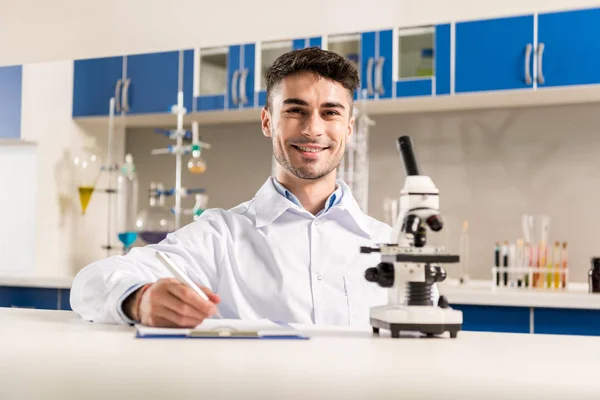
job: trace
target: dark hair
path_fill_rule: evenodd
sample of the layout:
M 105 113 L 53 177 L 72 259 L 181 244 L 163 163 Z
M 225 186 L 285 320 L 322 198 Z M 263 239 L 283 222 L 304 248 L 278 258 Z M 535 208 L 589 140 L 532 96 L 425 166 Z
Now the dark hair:
M 354 91 L 359 87 L 359 78 L 357 70 L 354 64 L 349 60 L 338 54 L 331 51 L 323 50 L 317 47 L 312 47 L 303 49 L 290 51 L 278 57 L 265 73 L 266 87 L 266 109 L 271 107 L 270 95 L 276 85 L 286 77 L 302 71 L 310 71 L 315 73 L 319 76 L 339 83 L 348 90 L 352 102 Z

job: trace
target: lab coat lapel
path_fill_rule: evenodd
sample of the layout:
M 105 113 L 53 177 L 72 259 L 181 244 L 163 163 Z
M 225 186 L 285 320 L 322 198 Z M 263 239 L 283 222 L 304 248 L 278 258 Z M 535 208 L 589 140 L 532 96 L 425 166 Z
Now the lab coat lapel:
M 290 201 L 279 194 L 274 187 L 270 177 L 269 178 L 258 191 L 255 196 L 256 223 L 256 227 L 259 228 L 263 227 L 271 223 L 284 213 L 292 204 Z

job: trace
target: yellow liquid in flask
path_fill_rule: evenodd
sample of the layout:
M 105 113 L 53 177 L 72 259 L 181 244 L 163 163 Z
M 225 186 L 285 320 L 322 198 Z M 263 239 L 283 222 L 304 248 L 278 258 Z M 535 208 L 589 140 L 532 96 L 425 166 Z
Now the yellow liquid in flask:
M 87 207 L 88 207 L 94 188 L 93 186 L 82 186 L 78 188 L 79 192 L 80 202 L 82 211 L 82 215 L 85 215 Z

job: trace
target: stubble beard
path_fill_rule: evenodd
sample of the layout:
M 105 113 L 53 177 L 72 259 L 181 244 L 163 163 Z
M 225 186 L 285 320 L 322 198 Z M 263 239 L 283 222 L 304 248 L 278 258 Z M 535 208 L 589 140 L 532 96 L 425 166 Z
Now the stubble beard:
M 305 164 L 298 166 L 293 166 L 286 154 L 281 147 L 280 143 L 275 140 L 273 142 L 273 147 L 274 157 L 280 166 L 291 173 L 295 176 L 301 179 L 312 180 L 318 180 L 328 175 L 333 171 L 337 169 L 341 162 L 344 152 L 345 145 L 340 146 L 337 153 L 324 168 L 320 170 L 316 170 L 311 166 L 317 163 L 317 160 L 305 160 Z

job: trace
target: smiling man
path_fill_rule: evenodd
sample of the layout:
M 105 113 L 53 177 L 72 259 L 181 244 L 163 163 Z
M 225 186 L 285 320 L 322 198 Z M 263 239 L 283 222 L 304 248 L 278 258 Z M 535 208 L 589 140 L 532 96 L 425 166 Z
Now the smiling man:
M 153 326 L 191 327 L 216 314 L 217 308 L 223 318 L 267 319 L 298 323 L 355 326 L 369 326 L 369 307 L 386 303 L 387 291 L 364 279 L 364 271 L 378 262 L 376 255 L 359 254 L 360 247 L 390 241 L 391 227 L 368 216 L 361 211 L 348 186 L 336 177 L 336 170 L 344 154 L 346 144 L 353 132 L 353 94 L 359 84 L 357 71 L 351 62 L 333 52 L 311 48 L 287 53 L 277 59 L 267 72 L 267 102 L 261 116 L 263 134 L 271 139 L 277 165 L 276 177 L 269 177 L 253 198 L 229 210 L 207 209 L 198 220 L 170 234 L 160 244 L 133 248 L 126 256 L 116 256 L 95 262 L 81 270 L 74 280 L 71 292 L 71 306 L 82 318 L 96 322 L 119 323 L 141 323 Z M 156 257 L 157 250 L 167 253 L 208 296 L 208 302 L 192 290 L 172 278 Z

